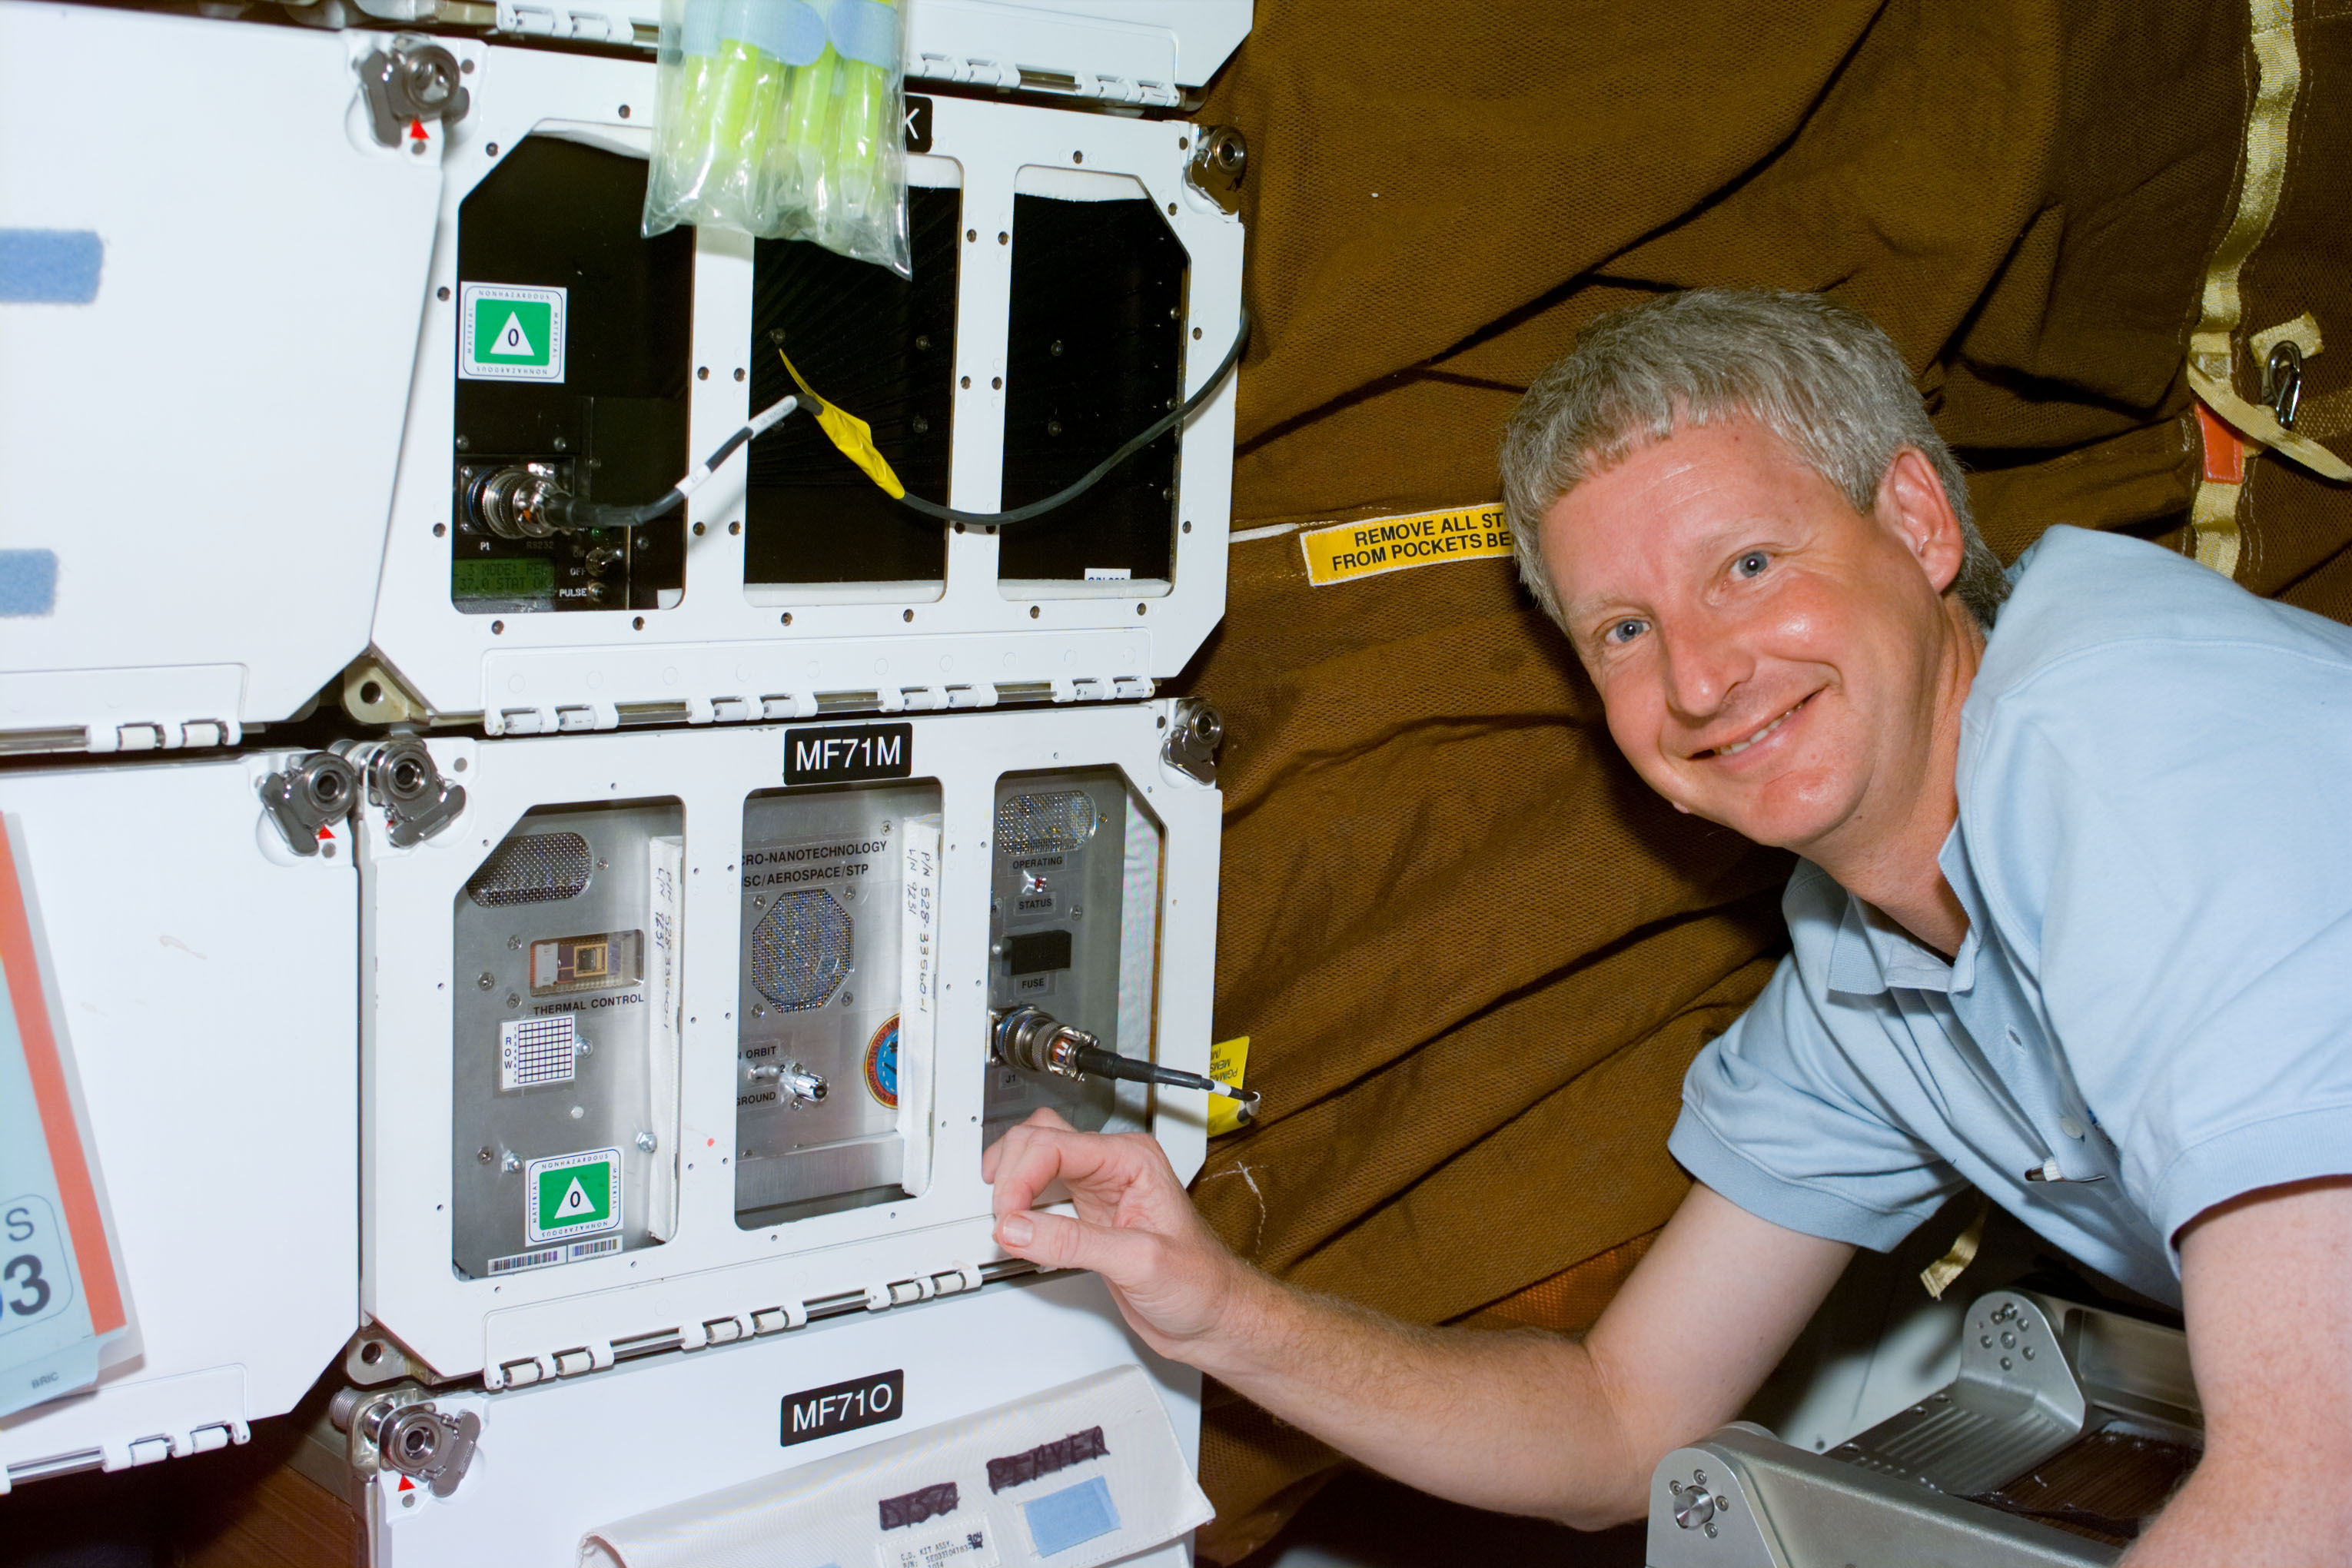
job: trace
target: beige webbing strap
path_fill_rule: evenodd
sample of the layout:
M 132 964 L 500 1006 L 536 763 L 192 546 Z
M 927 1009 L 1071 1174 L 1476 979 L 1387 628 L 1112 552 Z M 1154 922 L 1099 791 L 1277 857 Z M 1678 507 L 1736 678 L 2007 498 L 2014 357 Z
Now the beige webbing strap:
M 1990 1205 L 1989 1197 L 1979 1194 L 1979 1205 L 1974 1216 L 1955 1239 L 1946 1253 L 1920 1273 L 1921 1283 L 1932 1299 L 1940 1300 L 1945 1291 L 1973 1262 L 1979 1249 L 1989 1216 Z
M 2209 264 L 2202 288 L 2200 321 L 2191 336 L 2187 372 L 2193 389 L 2210 410 L 2249 441 L 2267 445 L 2331 478 L 2352 479 L 2352 468 L 2315 443 L 2279 428 L 2273 415 L 2237 395 L 2231 381 L 2233 340 L 2243 318 L 2240 279 L 2243 265 L 2267 231 L 2279 205 L 2286 169 L 2290 117 L 2301 86 L 2301 65 L 2294 34 L 2294 0 L 2249 0 L 2252 47 L 2260 76 L 2248 116 L 2242 174 L 2234 217 Z M 2234 575 L 2241 547 L 2237 512 L 2242 487 L 2201 480 L 2191 510 L 2199 561 L 2225 575 Z

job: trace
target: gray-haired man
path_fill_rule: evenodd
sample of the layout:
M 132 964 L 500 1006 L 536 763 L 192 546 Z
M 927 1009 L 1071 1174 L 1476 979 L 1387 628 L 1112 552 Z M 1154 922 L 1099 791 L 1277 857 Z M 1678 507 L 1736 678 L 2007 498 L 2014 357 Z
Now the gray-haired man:
M 1592 1527 L 1639 1516 L 1656 1459 L 1735 1415 L 1821 1302 L 1855 1247 L 1890 1247 L 1967 1181 L 2095 1268 L 2183 1309 L 2207 1422 L 2207 1458 L 2129 1559 L 2134 1563 L 2352 1561 L 2352 837 L 2342 805 L 2352 771 L 2352 631 L 2254 598 L 2185 559 L 2136 541 L 2055 529 L 2005 578 L 1968 520 L 1966 493 L 1890 342 L 1850 310 L 1808 296 L 1704 290 L 1606 317 L 1531 388 L 1507 436 L 1502 466 L 1526 577 L 1599 687 L 1620 750 L 1670 803 L 1804 858 L 1784 900 L 1794 948 L 1754 1008 L 1693 1063 L 1670 1147 L 1698 1184 L 1585 1341 L 1421 1331 L 1288 1289 L 1238 1263 L 1204 1230 L 1150 1141 L 1080 1135 L 1040 1119 L 991 1150 L 1001 1243 L 1022 1257 L 1102 1272 L 1139 1334 L 1376 1468 L 1444 1497 Z M 1028 1212 L 1055 1178 L 1075 1194 L 1076 1218 Z

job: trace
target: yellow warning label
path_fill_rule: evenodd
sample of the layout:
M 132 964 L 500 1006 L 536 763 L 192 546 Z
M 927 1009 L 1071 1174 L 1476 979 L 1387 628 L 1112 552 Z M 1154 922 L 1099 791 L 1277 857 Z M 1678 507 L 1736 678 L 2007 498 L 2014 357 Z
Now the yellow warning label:
M 1250 1037 L 1244 1037 L 1211 1046 L 1210 1076 L 1216 1081 L 1236 1089 L 1243 1089 Z M 1207 1132 L 1212 1137 L 1238 1130 L 1243 1125 L 1237 1115 L 1240 1102 L 1213 1094 L 1208 1098 Z
M 1368 519 L 1305 530 L 1298 535 L 1311 584 L 1321 586 L 1403 569 L 1458 560 L 1511 555 L 1512 536 L 1500 502 L 1465 509 Z

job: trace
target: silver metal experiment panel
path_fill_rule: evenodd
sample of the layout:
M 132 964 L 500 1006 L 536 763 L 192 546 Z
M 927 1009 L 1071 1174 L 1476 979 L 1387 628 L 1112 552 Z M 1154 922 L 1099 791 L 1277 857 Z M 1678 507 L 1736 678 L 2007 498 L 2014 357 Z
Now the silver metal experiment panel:
M 1153 969 L 1163 837 L 1116 770 L 1025 773 L 1003 780 L 998 788 L 992 868 L 990 1003 L 995 1011 L 1033 1005 L 1097 1037 L 1104 1049 L 1150 1059 Z M 1000 1060 L 991 1065 L 984 1118 L 989 1142 L 1038 1109 L 1050 1108 L 1083 1131 L 1131 1131 L 1142 1126 L 1149 1100 L 1146 1085 L 1034 1074 Z
M 681 810 L 675 802 L 534 809 L 488 854 L 453 901 L 454 1080 L 452 1138 L 453 1264 L 472 1279 L 659 1244 L 675 1226 L 675 1161 L 662 1154 L 676 1141 L 680 982 L 677 919 L 683 847 Z
M 980 1159 L 991 1129 L 992 993 L 1015 981 L 1002 948 L 1022 936 L 1068 937 L 1070 964 L 1028 970 L 1120 1050 L 1196 1074 L 1207 1069 L 1220 814 L 1216 789 L 1163 759 L 1179 708 L 1155 702 L 797 726 L 750 726 L 427 744 L 445 826 L 431 835 L 373 803 L 359 815 L 364 893 L 362 1302 L 383 1334 L 443 1376 L 481 1372 L 493 1387 L 606 1365 L 626 1346 L 671 1336 L 691 1345 L 844 1294 L 879 1307 L 933 1296 L 998 1259 Z M 998 856 L 1004 811 L 1060 795 L 1071 900 L 1039 864 L 1056 908 L 999 914 L 1001 879 L 1053 852 Z M 1160 1089 L 1118 1102 L 1167 1145 L 1180 1173 L 1198 1168 L 1206 1134 L 1200 1091 Z M 676 946 L 676 1055 L 659 1029 L 664 926 Z M 1078 844 L 1071 796 L 1083 797 L 1094 831 Z M 674 910 L 660 891 L 666 868 L 678 886 Z
M 933 1027 L 919 1016 L 910 1026 L 902 997 L 923 983 L 924 944 L 939 896 L 940 790 L 929 783 L 761 792 L 744 805 L 739 1049 L 741 1067 L 735 1135 L 738 1224 L 748 1228 L 908 1196 L 908 1141 L 900 1132 L 901 1084 L 920 1100 L 910 1068 L 920 1057 L 927 1081 Z

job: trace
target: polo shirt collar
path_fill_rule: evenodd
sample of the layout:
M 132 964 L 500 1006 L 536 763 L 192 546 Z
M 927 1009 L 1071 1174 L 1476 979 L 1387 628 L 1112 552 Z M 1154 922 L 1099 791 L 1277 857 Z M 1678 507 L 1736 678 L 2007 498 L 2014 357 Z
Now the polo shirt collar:
M 1846 893 L 1844 912 L 1832 942 L 1827 978 L 1830 990 L 1858 995 L 1877 994 L 1895 987 L 1943 994 L 1965 993 L 1973 987 L 1975 963 L 1984 921 L 1982 906 L 1956 823 L 1938 854 L 1938 864 L 1968 917 L 1969 928 L 1954 959 L 1948 963 L 1861 898 Z

